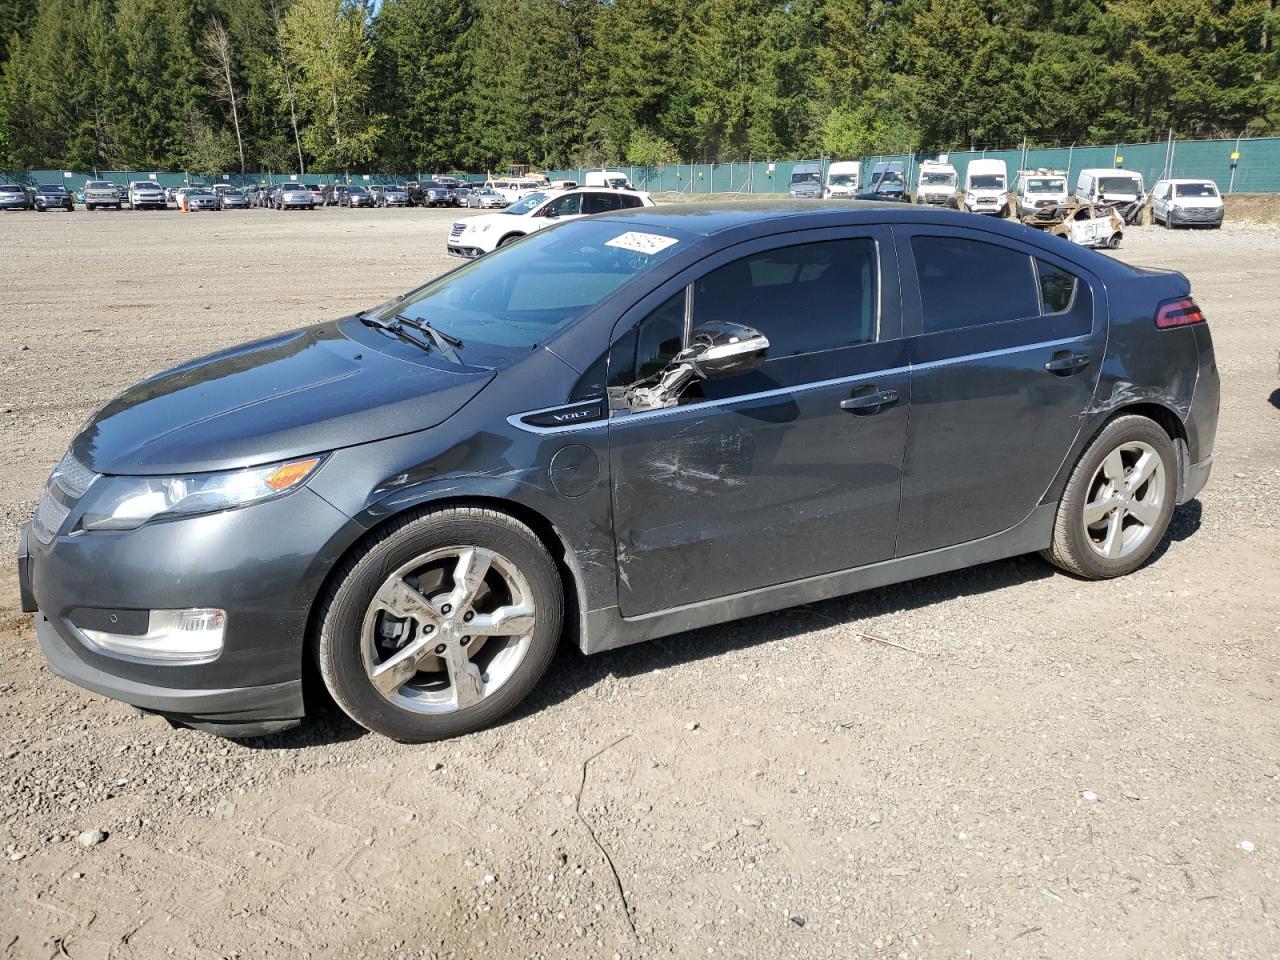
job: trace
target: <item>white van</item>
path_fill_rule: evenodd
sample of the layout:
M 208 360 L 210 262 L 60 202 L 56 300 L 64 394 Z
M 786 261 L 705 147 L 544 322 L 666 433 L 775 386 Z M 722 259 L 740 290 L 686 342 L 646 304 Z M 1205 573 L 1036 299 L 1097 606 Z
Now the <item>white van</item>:
M 1020 171 L 1015 182 L 1014 191 L 1017 217 L 1036 213 L 1040 209 L 1065 205 L 1068 197 L 1068 183 L 1064 172 L 1040 169 Z
M 828 166 L 824 188 L 824 196 L 828 198 L 852 198 L 859 192 L 861 161 L 834 161 Z
M 1005 161 L 997 159 L 981 158 L 970 161 L 966 169 L 964 199 L 965 207 L 969 212 L 1004 217 L 1008 212 L 1008 191 L 1007 168 Z
M 1093 203 L 1102 202 L 1114 205 L 1126 223 L 1142 225 L 1144 216 L 1143 211 L 1146 200 L 1142 175 L 1135 171 L 1118 168 L 1088 168 L 1079 173 L 1074 195 L 1081 203 Z
M 915 203 L 949 207 L 956 207 L 956 196 L 958 184 L 958 173 L 944 154 L 937 159 L 923 161 L 919 164 Z
M 633 189 L 626 174 L 619 171 L 607 170 L 587 172 L 585 176 L 585 186 L 606 187 L 616 189 Z
M 1153 223 L 1161 223 L 1170 228 L 1178 226 L 1206 226 L 1221 228 L 1224 216 L 1224 202 L 1215 181 L 1202 179 L 1170 179 L 1158 181 L 1151 190 L 1151 206 Z

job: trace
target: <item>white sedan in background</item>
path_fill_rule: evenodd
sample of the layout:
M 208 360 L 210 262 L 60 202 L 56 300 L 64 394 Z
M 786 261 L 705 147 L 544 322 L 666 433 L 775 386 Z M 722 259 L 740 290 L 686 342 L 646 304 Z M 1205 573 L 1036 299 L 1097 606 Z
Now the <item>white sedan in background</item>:
M 447 240 L 447 250 L 450 255 L 468 258 L 477 257 L 538 230 L 576 217 L 654 205 L 648 193 L 605 188 L 578 188 L 569 190 L 535 192 L 514 203 L 499 213 L 479 215 L 454 223 Z

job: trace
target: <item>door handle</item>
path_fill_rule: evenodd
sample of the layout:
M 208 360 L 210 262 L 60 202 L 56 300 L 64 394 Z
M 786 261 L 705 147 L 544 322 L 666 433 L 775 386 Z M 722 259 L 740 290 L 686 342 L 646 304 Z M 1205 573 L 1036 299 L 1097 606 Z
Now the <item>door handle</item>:
M 1044 364 L 1044 369 L 1049 372 L 1061 374 L 1070 374 L 1089 366 L 1091 359 L 1087 354 L 1071 354 L 1064 351 L 1055 354 L 1052 359 Z
M 898 398 L 898 392 L 894 390 L 877 391 L 872 387 L 870 392 L 848 398 L 842 401 L 840 405 L 842 410 L 855 412 L 862 411 L 868 413 L 878 412 L 879 408 L 895 403 Z

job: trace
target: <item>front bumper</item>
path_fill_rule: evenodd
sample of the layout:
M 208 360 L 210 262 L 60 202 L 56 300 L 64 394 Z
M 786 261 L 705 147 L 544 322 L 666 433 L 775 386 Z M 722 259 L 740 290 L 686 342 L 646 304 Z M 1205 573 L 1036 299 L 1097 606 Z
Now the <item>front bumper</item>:
M 26 210 L 28 205 L 26 199 L 17 199 L 13 200 L 5 199 L 0 201 L 0 209 L 7 209 Z
M 363 530 L 325 500 L 305 488 L 279 499 L 220 513 L 144 525 L 132 531 L 60 533 L 46 546 L 23 530 L 18 557 L 19 590 L 24 611 L 34 612 L 40 642 L 54 672 L 80 686 L 175 720 L 226 735 L 255 735 L 295 724 L 303 716 L 302 683 L 304 649 L 312 606 L 330 569 Z M 118 622 L 122 631 L 145 610 L 214 606 L 227 611 L 222 650 L 213 659 L 200 662 L 167 662 L 112 653 L 90 643 L 79 627 Z M 63 529 L 74 531 L 81 505 L 76 507 Z
M 1224 218 L 1224 208 L 1213 210 L 1202 210 L 1194 208 L 1189 209 L 1174 209 L 1169 211 L 1168 218 L 1171 225 L 1186 226 L 1220 226 Z

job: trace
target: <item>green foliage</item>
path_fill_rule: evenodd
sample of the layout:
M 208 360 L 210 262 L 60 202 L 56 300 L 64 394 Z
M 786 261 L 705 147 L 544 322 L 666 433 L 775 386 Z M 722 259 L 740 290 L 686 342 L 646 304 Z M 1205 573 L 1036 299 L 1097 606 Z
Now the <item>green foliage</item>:
M 815 155 L 851 156 L 960 147 L 1159 139 L 1171 128 L 1184 137 L 1280 131 L 1280 14 L 1275 0 L 695 0 L 382 0 L 237 0 L 0 0 L 0 160 L 10 166 L 141 169 L 401 170 L 498 169 L 517 163 L 531 166 L 637 164 Z

